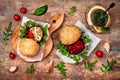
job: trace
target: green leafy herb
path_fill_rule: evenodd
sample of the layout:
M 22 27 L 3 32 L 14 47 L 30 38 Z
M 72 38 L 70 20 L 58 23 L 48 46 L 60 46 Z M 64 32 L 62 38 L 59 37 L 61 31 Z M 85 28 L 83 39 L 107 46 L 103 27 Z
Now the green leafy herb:
M 72 59 L 76 62 L 77 65 L 81 59 L 86 59 L 87 57 L 87 53 L 90 48 L 90 44 L 88 44 L 92 41 L 91 40 L 83 31 L 81 35 L 82 37 L 82 38 L 85 43 L 85 48 L 80 54 L 76 55 L 71 55 L 67 50 L 65 45 L 63 44 L 57 44 L 57 47 L 62 54 L 63 55 L 64 55 L 71 58 Z
M 29 20 L 29 21 L 25 23 L 25 26 L 32 25 L 30 26 L 35 26 L 37 24 L 31 20 Z
M 88 45 L 91 41 L 91 40 L 88 35 L 87 37 L 86 35 L 83 31 L 82 34 L 82 36 L 81 37 L 86 45 L 88 42 Z
M 43 37 L 40 42 L 37 42 L 41 45 L 43 45 L 46 41 Z
M 60 69 L 61 75 L 62 73 L 65 77 L 66 75 L 66 69 L 63 67 L 65 67 L 64 63 L 65 64 L 64 62 L 62 62 L 58 63 L 55 67 L 56 69 L 57 67 L 59 71 Z
M 105 73 L 108 71 L 112 70 L 113 65 L 117 62 L 114 60 L 113 59 L 110 63 L 107 59 L 107 65 L 102 64 L 103 68 L 101 68 L 101 71 Z
M 4 36 L 3 41 L 4 39 L 4 45 L 5 45 L 8 43 L 5 41 L 9 40 L 9 36 L 13 35 L 12 34 L 12 29 L 11 31 L 12 23 L 11 21 L 6 29 L 6 32 L 3 31 Z
M 25 31 L 27 26 L 24 25 L 20 27 L 20 35 L 19 36 L 21 39 L 26 37 Z
M 35 70 L 35 68 L 33 64 L 26 70 L 26 72 L 24 73 L 28 74 L 33 73 Z
M 72 6 L 70 9 L 70 13 L 69 13 L 72 17 L 74 14 L 77 10 L 76 11 L 76 6 Z
M 37 16 L 38 16 L 42 15 L 46 13 L 48 8 L 48 5 L 43 5 L 45 6 L 42 6 L 36 9 L 33 14 Z
M 90 71 L 92 71 L 93 68 L 97 62 L 98 61 L 92 61 L 94 62 L 89 63 L 91 62 L 84 62 L 84 64 L 85 68 L 89 70 Z
M 45 27 L 43 27 L 43 33 L 46 37 L 47 35 L 48 25 L 45 25 Z
M 101 31 L 104 32 L 108 32 L 109 30 L 109 28 L 103 27 L 101 27 Z

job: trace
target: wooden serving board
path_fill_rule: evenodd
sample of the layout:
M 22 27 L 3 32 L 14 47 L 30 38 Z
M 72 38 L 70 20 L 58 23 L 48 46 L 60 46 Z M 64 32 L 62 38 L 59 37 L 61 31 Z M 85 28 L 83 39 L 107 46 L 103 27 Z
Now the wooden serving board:
M 64 14 L 56 14 L 58 15 L 54 15 L 50 20 L 50 25 L 49 32 L 50 36 L 46 43 L 45 44 L 44 52 L 43 57 L 43 58 L 47 57 L 50 53 L 52 49 L 53 45 L 53 42 L 51 36 L 53 32 L 59 28 L 62 23 L 64 19 Z M 11 41 L 12 47 L 14 50 L 15 51 L 17 52 L 17 47 L 19 35 L 20 26 L 22 25 L 18 24 L 15 29 L 13 33 Z

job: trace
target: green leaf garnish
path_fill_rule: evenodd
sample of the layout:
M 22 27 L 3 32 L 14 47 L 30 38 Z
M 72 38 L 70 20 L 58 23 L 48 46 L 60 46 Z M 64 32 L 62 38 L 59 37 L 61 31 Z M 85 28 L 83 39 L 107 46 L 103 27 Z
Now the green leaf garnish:
M 35 68 L 33 64 L 24 72 L 27 74 L 33 73 L 35 70 Z
M 12 23 L 11 21 L 6 29 L 5 27 L 6 31 L 6 32 L 3 31 L 4 36 L 3 41 L 4 39 L 4 45 L 8 44 L 7 43 L 7 40 L 9 40 L 9 36 L 11 36 L 13 32 L 12 33 L 11 26 L 12 28 Z
M 114 60 L 111 61 L 111 62 L 107 60 L 107 65 L 102 64 L 103 68 L 101 68 L 101 71 L 105 73 L 108 71 L 112 70 L 113 65 L 117 62 Z
M 70 9 L 70 13 L 69 13 L 72 17 L 74 14 L 77 10 L 76 11 L 76 6 L 72 6 Z
M 64 63 L 65 64 L 64 62 L 62 62 L 58 63 L 55 67 L 56 68 L 59 70 L 60 70 L 61 74 L 64 74 L 62 75 L 66 76 L 66 69 L 63 67 L 65 67 Z
M 46 13 L 48 8 L 48 5 L 43 5 L 45 6 L 42 6 L 36 9 L 33 14 L 37 16 L 38 16 L 42 15 Z
M 109 30 L 109 28 L 103 27 L 101 27 L 101 31 L 104 32 L 108 32 Z
M 89 70 L 90 71 L 92 71 L 93 68 L 97 62 L 98 61 L 92 61 L 94 62 L 89 63 L 91 62 L 84 62 L 84 64 L 85 68 Z
M 41 29 L 43 29 L 43 33 L 46 37 L 47 35 L 48 25 L 46 25 Z

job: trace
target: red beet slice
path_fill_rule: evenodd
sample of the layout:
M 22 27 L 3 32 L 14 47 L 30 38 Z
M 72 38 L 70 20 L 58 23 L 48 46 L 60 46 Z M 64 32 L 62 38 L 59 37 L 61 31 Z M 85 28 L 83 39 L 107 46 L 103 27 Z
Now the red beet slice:
M 69 45 L 66 45 L 66 47 L 69 53 L 75 55 L 76 55 L 82 52 L 85 47 L 84 41 L 80 38 L 78 41 L 73 44 Z

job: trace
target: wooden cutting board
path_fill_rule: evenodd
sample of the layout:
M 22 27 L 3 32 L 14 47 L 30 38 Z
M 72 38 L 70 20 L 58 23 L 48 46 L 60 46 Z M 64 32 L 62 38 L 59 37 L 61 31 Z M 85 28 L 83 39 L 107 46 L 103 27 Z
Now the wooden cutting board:
M 46 43 L 45 42 L 45 47 L 44 51 L 43 58 L 47 57 L 50 53 L 52 49 L 53 45 L 53 42 L 51 37 L 52 33 L 60 27 L 64 19 L 64 14 L 56 14 L 58 15 L 53 15 L 55 16 L 51 17 L 50 21 L 50 25 L 49 32 L 50 36 Z M 15 29 L 12 36 L 11 42 L 12 48 L 15 49 L 13 50 L 17 52 L 17 47 L 19 35 L 19 32 L 21 24 L 18 24 Z

